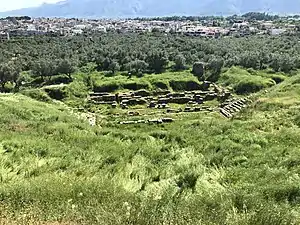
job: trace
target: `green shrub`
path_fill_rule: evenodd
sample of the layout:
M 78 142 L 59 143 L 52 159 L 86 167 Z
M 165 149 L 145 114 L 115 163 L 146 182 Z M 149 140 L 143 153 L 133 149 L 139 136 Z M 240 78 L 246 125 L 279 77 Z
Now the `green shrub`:
M 25 89 L 27 90 L 23 90 L 20 92 L 24 95 L 39 101 L 46 102 L 50 102 L 52 101 L 48 94 L 44 91 L 40 89 Z
M 157 81 L 158 82 L 153 82 L 152 84 L 155 88 L 160 89 L 168 89 L 168 85 L 167 82 Z
M 58 100 L 62 100 L 67 97 L 68 97 L 68 93 L 65 86 L 59 87 L 61 86 L 56 86 L 58 87 L 47 87 L 43 88 L 46 93 L 53 99 Z
M 80 81 L 75 81 L 70 84 L 66 86 L 66 90 L 69 96 L 69 97 L 73 97 L 85 99 L 87 97 L 88 93 L 88 88 L 84 82 Z
M 269 77 L 277 83 L 275 84 L 278 84 L 282 82 L 286 79 L 286 77 L 282 75 L 272 75 L 274 76 Z
M 124 89 L 133 90 L 148 89 L 147 90 L 151 89 L 151 87 L 150 83 L 146 82 L 138 81 L 134 81 L 136 82 L 132 82 L 124 83 L 122 86 Z
M 64 84 L 68 84 L 72 82 L 72 80 L 69 76 L 65 75 L 59 75 L 51 77 L 51 80 L 46 81 L 44 84 L 45 85 L 53 85 Z
M 297 78 L 293 80 L 292 84 L 300 84 L 300 77 L 297 77 Z
M 298 224 L 296 221 L 295 217 L 291 211 L 288 207 L 284 205 L 278 206 L 270 204 L 265 204 L 256 209 L 255 213 L 253 213 L 245 224 L 254 225 L 294 225 Z
M 187 80 L 187 81 L 182 80 L 182 81 L 175 80 L 171 80 L 170 83 L 170 87 L 175 91 L 186 91 L 201 90 L 201 84 L 195 81 L 191 81 Z
M 121 86 L 119 84 L 115 83 L 103 83 L 99 85 L 98 84 L 94 85 L 94 92 L 113 92 L 121 88 Z
M 271 86 L 275 85 L 275 82 L 271 82 L 274 80 L 270 80 L 266 82 L 264 82 L 260 80 L 255 79 L 251 79 L 249 80 L 243 80 L 239 82 L 239 83 L 234 86 L 234 89 L 237 94 L 244 94 L 257 92 L 265 88 L 271 87 Z

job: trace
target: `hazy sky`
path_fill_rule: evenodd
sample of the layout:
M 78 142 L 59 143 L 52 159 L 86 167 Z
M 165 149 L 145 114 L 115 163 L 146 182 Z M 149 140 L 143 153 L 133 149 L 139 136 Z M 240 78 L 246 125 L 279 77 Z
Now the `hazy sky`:
M 23 8 L 28 7 L 37 6 L 42 4 L 46 2 L 47 3 L 52 3 L 60 1 L 61 0 L 0 0 L 0 11 L 5 11 L 10 10 Z

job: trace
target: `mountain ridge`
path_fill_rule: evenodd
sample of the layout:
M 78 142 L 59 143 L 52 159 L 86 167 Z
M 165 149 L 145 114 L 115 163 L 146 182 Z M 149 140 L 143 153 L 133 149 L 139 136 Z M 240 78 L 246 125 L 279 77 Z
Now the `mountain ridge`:
M 157 0 L 66 0 L 51 4 L 45 3 L 38 7 L 28 8 L 4 12 L 0 12 L 0 16 L 16 16 L 27 15 L 33 17 L 77 17 L 98 18 L 105 17 L 109 18 L 126 17 L 143 17 L 183 15 L 199 16 L 206 15 L 224 15 L 241 14 L 253 11 L 260 12 L 265 12 L 273 14 L 295 14 L 300 12 L 300 0 L 255 0 L 251 1 L 247 0 L 203 0 L 199 1 L 193 0 L 167 0 L 163 1 Z

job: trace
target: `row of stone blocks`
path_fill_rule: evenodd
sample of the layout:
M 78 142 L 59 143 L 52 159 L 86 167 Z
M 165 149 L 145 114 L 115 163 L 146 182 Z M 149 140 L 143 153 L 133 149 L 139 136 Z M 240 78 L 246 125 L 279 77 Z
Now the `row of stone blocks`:
M 174 119 L 170 118 L 162 118 L 160 119 L 153 119 L 145 120 L 129 121 L 123 121 L 119 123 L 122 124 L 143 124 L 141 123 L 148 124 L 155 124 L 170 123 L 174 121 Z
M 243 108 L 247 107 L 247 103 L 250 101 L 246 98 L 241 98 L 243 99 L 236 99 L 228 100 L 221 104 L 220 111 L 221 114 L 226 117 L 229 118 L 233 117 L 234 114 L 240 112 Z
M 181 104 L 187 104 L 190 102 L 201 104 L 205 101 L 211 101 L 217 98 L 219 101 L 224 101 L 230 97 L 231 93 L 227 92 L 221 94 L 214 91 L 193 91 L 181 93 L 178 92 L 172 93 L 168 91 L 165 92 L 164 95 L 152 96 L 149 91 L 142 90 L 134 92 L 120 94 L 98 93 L 90 93 L 90 101 L 96 104 L 108 104 L 112 105 L 115 104 L 128 105 L 133 105 L 156 104 L 166 104 L 170 103 Z
M 190 112 L 213 112 L 214 110 L 214 108 L 210 107 L 206 106 L 208 107 L 191 107 L 187 106 L 183 109 L 167 109 L 166 113 L 175 113 Z

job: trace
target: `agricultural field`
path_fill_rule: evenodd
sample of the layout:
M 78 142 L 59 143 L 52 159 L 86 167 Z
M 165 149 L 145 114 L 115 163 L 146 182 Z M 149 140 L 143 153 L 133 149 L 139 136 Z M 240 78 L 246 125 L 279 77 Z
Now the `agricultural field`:
M 75 50 L 66 46 L 75 46 L 80 36 L 62 43 L 75 54 L 66 61 L 47 60 L 54 65 L 46 64 L 39 54 L 53 41 L 55 48 L 50 50 L 54 54 L 59 45 L 57 40 L 44 39 L 30 40 L 32 46 L 28 45 L 28 58 L 22 59 L 17 67 L 11 66 L 14 58 L 6 61 L 9 47 L 15 51 L 22 51 L 20 40 L 7 44 L 0 73 L 11 75 L 11 80 L 5 80 L 0 97 L 0 224 L 190 224 L 217 225 L 221 224 L 236 225 L 287 225 L 300 223 L 300 159 L 299 154 L 300 138 L 300 74 L 298 65 L 299 49 L 296 37 L 262 38 L 265 48 L 271 52 L 262 63 L 262 57 L 252 54 L 259 49 L 254 43 L 261 43 L 254 39 L 199 40 L 186 37 L 169 38 L 172 44 L 179 42 L 199 45 L 212 47 L 211 55 L 205 60 L 199 56 L 193 61 L 183 63 L 171 58 L 161 67 L 164 57 L 158 53 L 141 56 L 147 65 L 133 52 L 128 53 L 137 57 L 129 69 L 119 61 L 113 60 L 108 68 L 102 68 L 104 61 L 83 60 L 89 50 L 94 51 L 99 46 L 95 44 Z M 144 47 L 145 37 L 109 35 L 101 39 L 107 49 L 115 43 L 120 46 L 129 40 L 136 46 Z M 149 37 L 148 46 L 157 39 L 157 47 L 167 45 L 165 37 Z M 234 53 L 224 52 L 216 56 L 217 49 L 225 49 L 226 43 L 235 49 Z M 291 61 L 287 62 L 285 56 L 276 59 L 276 49 L 286 49 L 285 53 Z M 200 60 L 205 68 L 205 73 L 196 72 Z M 244 54 L 241 47 L 249 46 L 249 52 Z M 83 44 L 89 43 L 92 39 L 84 39 Z M 59 72 L 51 74 L 55 67 Z M 98 50 L 99 56 L 105 51 Z M 252 53 L 251 46 L 257 48 Z M 256 64 L 251 63 L 256 56 Z M 77 62 L 71 65 L 68 60 Z

